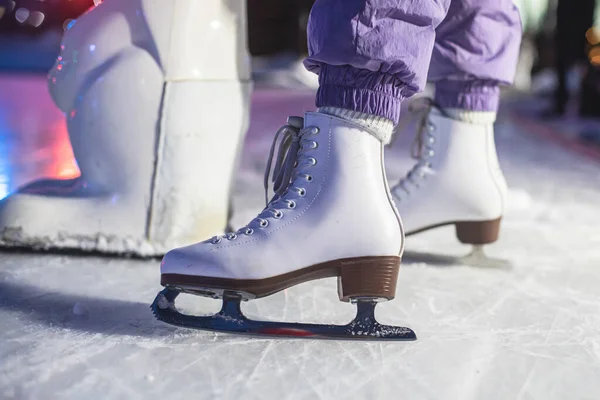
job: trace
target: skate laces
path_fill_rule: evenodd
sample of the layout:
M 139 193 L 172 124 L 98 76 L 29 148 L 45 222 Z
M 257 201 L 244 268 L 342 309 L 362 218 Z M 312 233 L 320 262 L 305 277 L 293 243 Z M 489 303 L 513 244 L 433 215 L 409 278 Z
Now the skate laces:
M 404 192 L 404 195 L 409 195 L 413 187 L 420 188 L 419 181 L 427 175 L 433 173 L 430 160 L 435 154 L 435 150 L 433 146 L 436 140 L 433 134 L 436 130 L 436 126 L 432 124 L 428 117 L 433 107 L 443 113 L 442 109 L 430 98 L 418 98 L 409 105 L 409 115 L 401 121 L 397 128 L 396 133 L 391 144 L 395 141 L 397 134 L 405 129 L 415 121 L 417 126 L 415 138 L 411 145 L 411 157 L 418 161 L 401 180 L 391 190 L 396 196 L 399 201 L 402 197 L 400 191 Z
M 210 239 L 211 244 L 220 243 L 223 238 L 234 240 L 239 234 L 252 235 L 257 228 L 264 228 L 268 226 L 268 218 L 282 219 L 283 215 L 283 209 L 294 209 L 296 205 L 295 199 L 306 195 L 306 189 L 299 185 L 294 184 L 299 180 L 306 182 L 312 182 L 313 176 L 304 172 L 305 168 L 316 165 L 317 161 L 314 157 L 308 156 L 306 152 L 316 149 L 318 145 L 311 137 L 319 132 L 318 128 L 314 127 L 303 128 L 303 117 L 288 117 L 288 123 L 279 129 L 276 133 L 270 149 L 263 181 L 266 205 L 262 212 L 247 225 L 234 232 L 229 232 L 222 236 L 216 236 Z M 273 187 L 273 196 L 269 202 L 269 180 L 270 176 Z

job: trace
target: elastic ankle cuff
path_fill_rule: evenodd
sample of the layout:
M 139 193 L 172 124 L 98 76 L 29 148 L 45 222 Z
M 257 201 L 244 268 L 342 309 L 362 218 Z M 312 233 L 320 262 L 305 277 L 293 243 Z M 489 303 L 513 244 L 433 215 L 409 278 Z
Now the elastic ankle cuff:
M 498 83 L 494 81 L 457 81 L 445 80 L 436 83 L 435 98 L 436 103 L 443 108 L 448 108 L 461 109 L 469 111 L 487 111 L 496 112 L 499 104 L 500 90 Z
M 407 88 L 405 84 L 394 75 L 355 68 L 347 65 L 343 66 L 322 65 L 319 75 L 319 87 L 316 98 L 316 107 L 332 107 L 361 112 L 366 114 L 379 116 L 390 120 L 395 124 L 399 122 L 401 101 L 406 97 Z

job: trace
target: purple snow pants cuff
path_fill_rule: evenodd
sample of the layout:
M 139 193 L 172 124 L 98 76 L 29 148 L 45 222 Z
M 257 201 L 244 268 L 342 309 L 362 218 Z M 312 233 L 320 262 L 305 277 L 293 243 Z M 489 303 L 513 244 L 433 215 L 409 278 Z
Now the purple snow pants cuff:
M 406 86 L 393 75 L 362 69 L 355 68 L 348 65 L 338 66 L 322 64 L 320 68 L 319 79 L 319 87 L 316 98 L 316 107 L 336 107 L 361 112 L 386 118 L 397 124 L 399 120 L 401 102 L 405 97 Z
M 436 103 L 443 108 L 456 108 L 473 111 L 489 111 L 496 112 L 499 104 L 500 90 L 498 82 L 494 81 L 483 81 L 479 80 L 469 81 L 456 81 L 445 80 L 436 82 L 435 99 Z

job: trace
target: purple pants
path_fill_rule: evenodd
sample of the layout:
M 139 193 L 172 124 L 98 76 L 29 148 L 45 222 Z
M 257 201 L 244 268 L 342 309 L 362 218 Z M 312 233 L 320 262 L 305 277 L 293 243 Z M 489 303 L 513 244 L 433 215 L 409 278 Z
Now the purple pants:
M 401 101 L 422 90 L 427 80 L 436 82 L 436 100 L 441 106 L 479 111 L 496 111 L 499 99 L 499 85 L 512 83 L 514 77 L 521 39 L 521 27 L 519 13 L 511 0 L 317 0 L 312 9 L 308 26 L 309 56 L 304 62 L 308 69 L 319 74 L 320 87 L 317 94 L 316 106 L 332 106 L 386 117 L 398 123 Z

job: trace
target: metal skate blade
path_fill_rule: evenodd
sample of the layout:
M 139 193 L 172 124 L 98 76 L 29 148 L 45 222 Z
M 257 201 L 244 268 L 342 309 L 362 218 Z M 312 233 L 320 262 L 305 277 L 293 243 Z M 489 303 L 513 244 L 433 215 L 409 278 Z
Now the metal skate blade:
M 488 257 L 485 253 L 482 246 L 473 246 L 472 252 L 464 256 L 456 256 L 423 252 L 411 251 L 406 250 L 403 255 L 403 261 L 410 263 L 423 263 L 436 266 L 466 266 L 504 270 L 511 270 L 513 267 L 510 261 L 502 259 Z
M 350 297 L 350 303 L 355 304 L 362 302 L 381 303 L 389 301 L 389 299 L 382 297 L 362 296 L 360 297 Z
M 244 301 L 252 300 L 256 297 L 254 294 L 242 291 L 233 291 L 225 289 L 219 288 L 199 287 L 195 286 L 175 285 L 165 285 L 170 289 L 194 295 L 216 299 L 221 299 L 227 296 L 240 297 Z
M 367 301 L 357 300 L 357 314 L 354 320 L 346 325 L 311 324 L 251 320 L 245 317 L 240 308 L 241 298 L 225 296 L 220 312 L 211 316 L 192 316 L 181 313 L 176 309 L 174 302 L 179 292 L 170 288 L 165 288 L 157 296 L 151 306 L 152 311 L 157 319 L 169 324 L 182 327 L 210 331 L 258 336 L 268 336 L 288 338 L 295 338 L 361 340 L 416 340 L 416 334 L 409 328 L 383 325 L 375 321 L 374 310 L 377 303 L 371 299 Z

